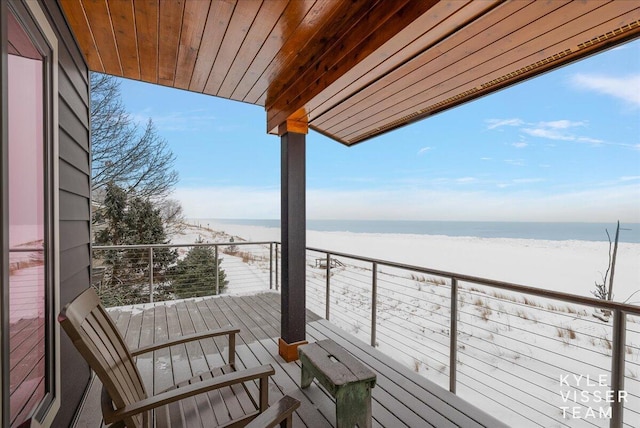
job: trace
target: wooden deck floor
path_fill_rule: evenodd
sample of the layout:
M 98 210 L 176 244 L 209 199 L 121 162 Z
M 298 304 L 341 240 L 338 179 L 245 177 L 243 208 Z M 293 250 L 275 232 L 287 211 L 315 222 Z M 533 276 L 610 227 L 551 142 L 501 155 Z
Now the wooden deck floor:
M 242 329 L 237 344 L 237 363 L 239 368 L 271 363 L 277 373 L 271 378 L 269 395 L 270 403 L 287 394 L 299 399 L 302 403 L 295 415 L 294 427 L 335 427 L 335 402 L 317 383 L 304 390 L 299 390 L 300 374 L 299 362 L 286 363 L 278 355 L 278 341 L 280 324 L 280 296 L 276 293 L 263 293 L 251 296 L 207 298 L 198 301 L 188 300 L 124 310 L 116 309 L 110 311 L 131 349 L 161 340 L 230 324 Z M 415 373 L 309 311 L 307 317 L 307 338 L 310 342 L 330 338 L 377 372 L 377 383 L 373 391 L 373 426 L 378 427 L 472 427 L 476 426 L 497 427 L 506 426 L 452 394 Z M 149 391 L 160 391 L 177 380 L 181 380 L 196 372 L 206 370 L 208 366 L 222 365 L 219 352 L 226 356 L 224 341 L 216 342 L 212 340 L 205 343 L 174 347 L 155 354 L 155 366 L 149 358 L 137 360 Z M 100 382 L 96 380 L 91 384 L 88 396 L 77 419 L 76 427 L 102 427 L 99 405 Z

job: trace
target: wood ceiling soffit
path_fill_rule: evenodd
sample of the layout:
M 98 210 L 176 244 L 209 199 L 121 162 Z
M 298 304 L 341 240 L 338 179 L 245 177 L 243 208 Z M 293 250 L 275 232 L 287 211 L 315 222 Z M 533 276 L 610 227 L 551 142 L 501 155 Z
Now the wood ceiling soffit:
M 273 31 L 276 24 L 288 4 L 288 0 L 268 0 L 263 3 L 257 16 L 238 52 L 221 86 L 216 95 L 226 98 L 231 99 L 239 83 L 247 71 L 268 38 Z
M 310 128 L 350 145 L 471 100 L 640 35 L 640 4 L 628 1 L 510 1 L 360 0 L 338 1 L 312 0 L 140 0 L 130 1 L 58 0 L 76 37 L 91 70 L 261 105 L 267 109 L 267 130 L 275 133 L 284 121 L 308 120 Z
M 203 35 L 205 26 L 211 5 L 211 1 L 203 0 L 199 1 L 191 1 L 187 2 L 184 9 L 183 22 L 180 37 L 174 86 L 181 89 L 188 89 L 191 81 L 199 51 L 204 40 Z
M 62 0 L 61 5 L 79 43 L 89 66 L 93 70 L 105 73 L 105 69 L 97 47 L 97 43 L 93 36 L 93 32 L 86 15 L 84 7 L 80 0 Z
M 493 10 L 431 47 L 409 61 L 402 67 L 381 78 L 364 91 L 351 98 L 331 116 L 328 115 L 313 124 L 338 134 L 346 127 L 363 119 L 369 118 L 373 110 L 380 111 L 383 107 L 378 105 L 381 101 L 386 109 L 414 95 L 416 90 L 421 91 L 442 84 L 441 77 L 445 80 L 450 76 L 456 76 L 459 70 L 464 70 L 462 62 L 483 49 L 492 50 L 491 43 L 497 39 L 514 40 L 510 36 L 513 30 L 506 25 L 500 25 L 512 19 L 519 19 L 530 14 L 534 17 L 543 16 L 548 9 L 542 2 L 509 2 Z M 339 114 L 346 110 L 355 112 L 348 116 Z M 537 4 L 537 11 L 530 9 Z M 478 61 L 473 57 L 472 62 Z
M 160 1 L 159 16 L 159 26 L 158 83 L 163 85 L 170 86 L 174 85 L 180 39 L 180 35 L 183 21 L 183 14 L 185 6 L 185 0 Z
M 500 0 L 479 2 L 475 1 L 465 4 L 461 2 L 447 3 L 441 2 L 437 4 L 428 13 L 424 14 L 395 37 L 390 40 L 366 60 L 358 64 L 342 76 L 336 82 L 310 101 L 307 105 L 310 120 L 314 125 L 323 126 L 326 121 L 338 115 L 349 114 L 349 107 L 357 102 L 357 97 L 370 86 L 375 84 L 381 77 L 387 75 L 399 67 L 405 65 L 409 60 L 435 44 L 450 35 L 451 29 L 465 25 L 500 3 Z
M 600 6 L 595 10 L 588 11 L 580 8 L 585 4 L 573 4 L 569 7 L 556 9 L 553 13 L 549 13 L 541 23 L 535 22 L 524 26 L 509 36 L 486 42 L 488 45 L 473 53 L 475 58 L 480 57 L 486 61 L 476 64 L 472 58 L 466 57 L 457 68 L 466 71 L 456 74 L 443 68 L 425 81 L 434 80 L 432 85 L 422 83 L 398 93 L 400 101 L 393 105 L 384 103 L 374 106 L 368 110 L 358 106 L 358 114 L 343 123 L 343 128 L 336 131 L 330 131 L 349 139 L 358 134 L 364 129 L 377 123 L 387 123 L 401 118 L 414 112 L 444 101 L 451 102 L 453 97 L 466 97 L 482 89 L 484 84 L 521 68 L 529 66 L 564 51 L 569 46 L 575 47 L 592 33 L 576 33 L 576 29 L 585 26 L 597 16 L 599 20 L 619 16 L 622 5 L 618 2 L 606 3 L 590 3 L 591 7 Z M 612 28 L 612 23 L 604 23 L 597 31 L 605 31 Z M 366 119 L 357 121 L 366 114 Z M 527 13 L 534 13 L 528 7 Z M 492 52 L 498 54 L 491 58 Z
M 329 69 L 337 73 L 336 77 L 324 75 L 318 80 L 314 88 L 316 94 L 305 103 L 305 110 L 308 115 L 316 106 L 316 98 L 320 103 L 324 92 L 330 93 L 333 87 L 340 88 L 352 82 L 360 71 L 370 79 L 374 80 L 381 76 L 372 71 L 381 60 L 386 60 L 408 44 L 419 32 L 420 27 L 412 26 L 417 22 L 424 24 L 424 16 L 437 18 L 438 12 L 444 12 L 438 7 L 443 5 L 445 10 L 454 8 L 451 2 L 444 3 L 436 1 L 410 1 L 404 6 L 396 10 L 390 10 L 387 16 L 373 17 L 372 22 L 381 22 L 381 26 L 373 31 L 353 50 Z M 294 106 L 302 101 L 299 93 L 297 99 L 293 101 Z M 411 36 L 410 30 L 419 30 Z M 483 5 L 492 3 L 482 1 Z M 456 4 L 463 5 L 463 1 Z M 406 37 L 403 41 L 402 34 Z M 405 56 L 402 61 L 407 61 Z
M 261 73 L 257 81 L 253 84 L 244 98 L 245 102 L 264 106 L 266 103 L 267 91 L 271 82 L 275 81 L 286 70 L 291 67 L 301 47 L 310 40 L 314 40 L 322 29 L 325 21 L 330 20 L 332 16 L 336 14 L 339 9 L 340 3 L 322 0 L 317 0 L 297 25 L 295 21 L 301 14 L 298 9 L 294 9 L 293 13 L 286 17 L 286 25 L 291 28 L 290 34 L 284 38 L 284 42 L 270 61 L 268 65 Z M 293 4 L 300 4 L 298 1 Z
M 205 26 L 203 36 L 205 43 L 201 43 L 189 85 L 189 90 L 200 93 L 204 92 L 204 89 L 221 46 L 237 2 L 235 1 L 214 1 L 211 6 Z
M 573 22 L 567 22 L 542 35 L 553 43 L 536 49 L 529 49 L 531 54 L 509 63 L 497 69 L 486 62 L 480 65 L 494 71 L 482 77 L 469 81 L 470 88 L 465 91 L 451 90 L 434 97 L 428 97 L 428 93 L 422 94 L 423 99 L 412 107 L 414 111 L 408 114 L 406 110 L 384 117 L 379 116 L 367 127 L 357 125 L 349 132 L 335 132 L 335 138 L 348 144 L 357 143 L 384 132 L 399 127 L 476 98 L 496 89 L 508 86 L 553 68 L 562 59 L 562 64 L 584 57 L 596 50 L 601 50 L 640 35 L 640 7 L 630 11 L 620 1 L 611 3 L 591 3 L 596 9 L 581 16 Z M 594 22 L 601 22 L 605 13 L 615 15 L 615 17 L 586 31 L 576 33 L 575 29 L 571 32 L 577 22 L 582 24 L 581 20 L 590 20 Z M 470 70 L 457 75 L 455 79 L 474 72 Z M 322 128 L 327 135 L 334 135 L 332 131 Z M 531 40 L 524 44 L 535 44 L 537 40 Z M 376 126 L 380 122 L 384 126 Z M 428 100 L 423 100 L 426 94 Z
M 237 100 L 247 101 L 247 97 L 250 90 L 258 83 L 270 64 L 275 61 L 277 54 L 285 45 L 296 30 L 301 31 L 305 31 L 301 27 L 309 12 L 316 2 L 315 0 L 299 0 L 294 2 L 286 1 L 286 7 L 273 27 L 272 31 L 268 34 L 259 50 L 237 84 L 230 97 Z M 262 92 L 266 91 L 267 84 L 265 83 L 263 87 Z
M 86 12 L 87 19 L 96 43 L 97 49 L 106 73 L 118 76 L 122 76 L 122 69 L 110 15 L 106 2 L 83 2 Z
M 269 84 L 266 97 L 266 105 L 268 120 L 268 130 L 276 132 L 279 124 L 303 105 L 293 108 L 289 101 L 293 100 L 292 90 L 304 90 L 310 83 L 309 79 L 318 78 L 329 70 L 329 65 L 353 48 L 366 33 L 356 31 L 361 20 L 370 17 L 370 12 L 379 8 L 380 1 L 354 0 L 350 2 L 336 2 L 334 12 L 325 20 L 319 22 L 312 37 L 303 41 L 301 45 L 297 45 L 292 61 L 285 65 Z M 281 120 L 277 124 L 274 120 Z
M 255 20 L 262 3 L 261 1 L 239 1 L 236 5 L 228 27 L 227 32 L 224 37 L 203 92 L 212 95 L 217 95 L 221 85 L 227 74 L 238 52 L 237 47 L 242 45 Z
M 309 63 L 298 79 L 293 79 L 293 84 L 287 84 L 284 91 L 273 102 L 268 104 L 268 129 L 271 130 L 297 110 L 305 106 L 307 102 L 337 80 L 340 76 L 373 53 L 404 28 L 421 16 L 435 4 L 435 0 L 418 2 L 410 1 L 406 3 L 398 1 L 394 2 L 394 8 L 389 7 L 389 3 L 385 2 L 376 3 L 366 14 L 358 16 L 348 30 L 341 32 L 342 36 L 335 36 L 335 42 L 314 61 Z
M 136 30 L 133 6 L 131 2 L 123 1 L 107 2 L 108 7 L 118 52 L 122 69 L 122 75 L 136 80 L 140 79 L 140 71 L 138 47 L 136 42 L 137 38 L 131 36 L 136 34 Z
M 158 26 L 159 16 L 158 3 L 154 1 L 135 1 L 134 4 L 137 47 L 138 49 L 140 69 L 140 76 L 141 80 L 151 83 L 158 83 Z
M 298 44 L 294 46 L 287 46 L 291 51 L 286 61 L 281 67 L 278 74 L 274 75 L 268 85 L 267 91 L 266 106 L 270 107 L 277 98 L 281 97 L 282 93 L 297 80 L 324 55 L 332 48 L 339 39 L 341 35 L 348 31 L 353 25 L 358 16 L 364 16 L 379 0 L 370 1 L 362 0 L 354 0 L 350 3 L 337 1 L 333 2 L 327 2 L 331 7 L 321 20 L 317 20 L 312 30 L 305 39 L 298 39 Z

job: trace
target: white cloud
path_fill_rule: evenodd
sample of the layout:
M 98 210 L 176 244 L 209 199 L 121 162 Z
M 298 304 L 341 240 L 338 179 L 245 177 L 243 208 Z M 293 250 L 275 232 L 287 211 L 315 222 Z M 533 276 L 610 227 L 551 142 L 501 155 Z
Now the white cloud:
M 640 74 L 631 75 L 622 77 L 618 77 L 590 74 L 576 74 L 571 79 L 572 83 L 577 87 L 582 89 L 589 90 L 617 98 L 640 108 Z
M 634 184 L 604 187 L 577 192 L 556 193 L 552 194 L 527 191 L 502 190 L 490 191 L 439 191 L 403 188 L 377 189 L 359 191 L 343 190 L 311 189 L 307 191 L 307 217 L 311 219 L 376 219 L 405 220 L 549 221 L 595 222 L 619 219 L 624 222 L 636 222 L 640 215 L 640 185 Z M 182 202 L 187 218 L 280 218 L 280 190 L 275 188 L 211 187 L 196 189 L 178 189 L 173 196 Z M 538 181 L 538 178 L 526 178 L 519 181 Z
M 428 146 L 420 149 L 417 154 L 420 155 L 421 155 L 429 151 L 433 150 L 433 148 Z
M 595 144 L 602 144 L 606 142 L 600 139 L 596 139 L 587 137 L 578 137 L 577 136 L 576 141 L 581 142 Z
M 620 181 L 633 181 L 640 180 L 640 176 L 624 176 L 619 178 Z
M 586 126 L 587 123 L 583 121 L 577 122 L 566 120 L 556 120 L 558 121 L 540 122 L 539 125 L 541 127 L 555 129 L 568 129 L 570 128 Z
M 546 180 L 542 178 L 523 178 L 521 179 L 515 179 L 511 181 L 515 184 L 528 184 L 542 182 Z
M 455 180 L 458 183 L 469 183 L 477 181 L 477 178 L 473 177 L 462 177 Z
M 516 166 L 524 166 L 525 164 L 523 159 L 505 159 L 504 162 L 511 165 Z
M 493 159 L 490 157 L 482 157 L 481 160 L 485 161 L 489 161 Z
M 577 128 L 586 127 L 588 123 L 583 121 L 557 120 L 557 121 L 540 122 L 535 124 L 527 124 L 530 127 L 522 128 L 521 131 L 531 136 L 541 138 L 560 141 L 569 141 L 581 143 L 586 143 L 598 145 L 601 144 L 606 144 L 603 140 L 575 134 L 574 129 Z
M 520 126 L 524 124 L 523 120 L 516 118 L 510 119 L 488 119 L 485 121 L 487 124 L 487 129 L 494 129 L 505 126 Z
M 503 189 L 511 187 L 520 185 L 537 183 L 545 181 L 545 179 L 541 178 L 522 178 L 520 179 L 514 179 L 506 182 L 502 182 L 497 184 L 497 187 Z
M 518 143 L 513 143 L 512 146 L 518 148 L 524 148 L 528 146 L 529 145 L 525 142 L 516 142 Z
M 557 131 L 553 129 L 541 128 L 526 128 L 522 131 L 531 136 L 555 140 L 573 141 L 575 138 L 562 132 Z

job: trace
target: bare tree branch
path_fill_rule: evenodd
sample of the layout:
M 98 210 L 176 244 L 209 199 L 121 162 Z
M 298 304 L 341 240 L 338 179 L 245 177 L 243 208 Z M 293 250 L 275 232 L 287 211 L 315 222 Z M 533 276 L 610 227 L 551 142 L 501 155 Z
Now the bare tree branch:
M 107 184 L 112 183 L 144 199 L 160 200 L 167 197 L 178 180 L 177 172 L 173 168 L 175 157 L 164 138 L 160 137 L 153 123 L 150 119 L 142 131 L 125 109 L 120 96 L 120 85 L 115 77 L 92 72 L 91 77 L 92 94 L 91 107 L 92 161 L 92 191 L 94 199 L 98 204 L 102 204 Z

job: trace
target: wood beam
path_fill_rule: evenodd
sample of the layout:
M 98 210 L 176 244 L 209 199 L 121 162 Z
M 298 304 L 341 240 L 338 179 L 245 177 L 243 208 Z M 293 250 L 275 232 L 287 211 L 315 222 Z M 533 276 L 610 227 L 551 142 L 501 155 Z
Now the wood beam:
M 281 339 L 279 349 L 281 356 L 286 359 L 296 354 L 290 349 L 304 342 L 306 335 L 306 305 L 305 301 L 306 275 L 305 253 L 306 249 L 306 210 L 305 193 L 306 189 L 305 170 L 305 134 L 288 131 L 281 136 L 281 213 L 282 277 L 281 300 L 282 311 L 281 320 Z
M 394 1 L 391 6 L 388 2 L 377 2 L 364 13 L 353 13 L 337 30 L 326 32 L 325 47 L 315 50 L 315 54 L 298 63 L 299 67 L 286 70 L 286 74 L 278 78 L 270 85 L 266 102 L 267 110 L 267 129 L 271 134 L 284 121 L 289 118 L 298 119 L 293 114 L 303 108 L 307 102 L 324 90 L 357 64 L 365 59 L 412 22 L 428 11 L 438 1 L 434 0 L 416 1 L 404 1 Z
M 300 134 L 308 134 L 308 122 L 305 120 L 299 120 L 289 119 L 279 125 L 278 130 L 278 136 L 282 136 L 289 132 Z

